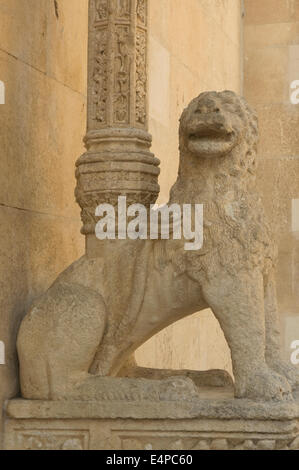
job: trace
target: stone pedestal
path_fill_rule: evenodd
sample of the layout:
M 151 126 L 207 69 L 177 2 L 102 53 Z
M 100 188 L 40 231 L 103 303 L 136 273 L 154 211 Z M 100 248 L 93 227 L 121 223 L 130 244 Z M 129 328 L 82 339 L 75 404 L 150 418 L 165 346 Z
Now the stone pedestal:
M 183 402 L 106 402 L 63 401 L 53 402 L 16 399 L 8 402 L 6 408 L 6 418 L 5 449 L 10 450 L 57 450 L 61 449 L 70 450 L 225 450 L 299 450 L 299 395 L 294 403 L 259 403 L 248 400 L 233 400 L 232 390 L 201 388 L 199 399 Z

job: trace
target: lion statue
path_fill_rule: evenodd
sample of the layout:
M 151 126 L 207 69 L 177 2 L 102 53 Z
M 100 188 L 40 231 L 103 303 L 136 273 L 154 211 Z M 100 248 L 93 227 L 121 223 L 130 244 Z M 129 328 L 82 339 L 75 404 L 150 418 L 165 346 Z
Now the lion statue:
M 98 256 L 91 258 L 85 255 L 62 273 L 46 293 L 37 300 L 21 324 L 17 342 L 20 366 L 22 396 L 29 399 L 102 399 L 123 392 L 124 397 L 131 390 L 134 397 L 169 397 L 174 390 L 196 396 L 197 385 L 228 385 L 233 382 L 224 371 L 168 371 L 137 368 L 130 359 L 135 350 L 152 336 L 175 321 L 207 308 L 211 308 L 223 331 L 231 352 L 235 397 L 265 400 L 290 400 L 292 391 L 299 385 L 299 375 L 295 368 L 282 360 L 281 356 L 274 274 L 276 252 L 255 184 L 258 126 L 257 117 L 244 100 L 231 91 L 201 93 L 183 112 L 180 123 L 180 162 L 178 178 L 171 191 L 170 204 L 204 204 L 204 243 L 199 251 L 185 251 L 184 240 L 104 240 Z M 112 383 L 115 391 L 109 395 L 109 387 Z

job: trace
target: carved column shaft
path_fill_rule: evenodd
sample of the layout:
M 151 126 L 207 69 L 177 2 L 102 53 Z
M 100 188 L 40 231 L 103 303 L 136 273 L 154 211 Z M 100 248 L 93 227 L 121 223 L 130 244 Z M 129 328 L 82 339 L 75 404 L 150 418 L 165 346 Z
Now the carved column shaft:
M 129 203 L 141 203 L 148 206 L 156 201 L 159 191 L 158 179 L 159 171 L 159 162 L 149 150 L 151 145 L 151 137 L 148 131 L 147 92 L 147 0 L 89 0 L 89 48 L 88 71 L 88 104 L 87 133 L 85 140 L 87 152 L 78 159 L 76 175 L 77 179 L 76 198 L 82 210 L 83 234 L 93 234 L 96 221 L 95 208 L 101 203 L 109 203 L 116 206 L 120 195 L 126 195 Z
M 90 91 L 88 99 L 89 108 L 88 117 L 88 130 L 91 131 L 106 127 L 117 126 L 125 127 L 129 126 L 147 129 L 147 97 L 146 90 L 147 76 L 146 72 L 147 50 L 147 25 L 146 4 L 145 0 L 95 0 L 90 2 L 89 31 L 89 69 L 88 73 Z

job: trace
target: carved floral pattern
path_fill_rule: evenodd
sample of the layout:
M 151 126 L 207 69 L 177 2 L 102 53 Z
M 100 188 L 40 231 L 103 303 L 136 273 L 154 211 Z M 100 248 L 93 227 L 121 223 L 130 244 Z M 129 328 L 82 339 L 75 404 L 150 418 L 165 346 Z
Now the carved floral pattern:
M 146 34 L 143 30 L 138 30 L 136 37 L 136 123 L 144 125 L 146 122 L 146 97 L 147 81 L 146 58 Z
M 96 15 L 96 20 L 98 21 L 102 21 L 107 19 L 108 17 L 108 0 L 97 0 L 95 1 Z
M 85 234 L 90 233 L 94 233 L 96 223 L 98 222 L 99 218 L 95 216 L 96 207 L 100 204 L 107 203 L 112 204 L 117 212 L 118 197 L 121 191 L 117 190 L 113 191 L 109 190 L 98 192 L 85 193 L 77 190 L 76 193 L 76 198 L 81 208 L 81 218 L 83 225 L 82 233 Z M 147 190 L 137 191 L 127 194 L 127 204 L 130 205 L 136 203 L 136 200 L 141 201 L 146 206 L 150 206 L 150 204 L 154 204 L 158 195 L 158 191 L 145 191 Z M 125 189 L 122 193 L 126 194 Z
M 189 437 L 177 437 L 176 439 L 166 438 L 158 438 L 155 436 L 148 436 L 145 438 L 141 439 L 136 436 L 133 436 L 129 438 L 121 439 L 123 450 L 208 450 L 299 450 L 299 437 L 287 440 L 279 439 L 245 439 L 239 438 L 230 439 L 225 437 L 214 439 L 212 438 L 208 439 L 202 438 L 192 443 Z
M 117 7 L 116 14 L 117 18 L 122 19 L 128 19 L 130 15 L 130 0 L 118 0 L 117 3 Z
M 93 56 L 93 71 L 90 78 L 91 102 L 92 115 L 88 118 L 97 123 L 95 127 L 103 127 L 109 125 L 135 125 L 146 128 L 147 118 L 146 98 L 147 88 L 147 44 L 146 17 L 146 0 L 118 0 L 110 4 L 114 9 L 113 13 L 109 11 L 109 0 L 95 0 L 95 14 L 96 22 L 94 26 L 94 37 L 91 52 Z M 131 13 L 134 5 L 137 22 L 137 26 L 134 32 L 131 22 Z M 131 81 L 131 69 L 135 61 L 135 85 Z M 107 24 L 98 24 L 99 21 L 105 21 Z M 132 39 L 135 34 L 135 47 Z M 110 22 L 114 23 L 112 28 Z
M 114 123 L 129 123 L 129 103 L 130 81 L 130 55 L 128 42 L 129 32 L 129 28 L 126 26 L 118 26 L 116 32 L 115 39 L 116 43 L 115 66 L 115 77 L 114 100 Z
M 141 24 L 146 25 L 146 5 L 145 0 L 137 0 L 137 16 L 138 20 Z
M 94 119 L 103 124 L 106 123 L 106 108 L 108 89 L 108 72 L 107 49 L 107 34 L 108 34 L 106 30 L 102 30 L 96 33 L 96 48 L 95 61 L 92 79 L 93 80 L 92 93 L 93 102 L 94 108 L 93 119 Z
M 30 431 L 17 432 L 17 447 L 23 450 L 87 450 L 89 437 L 88 432 L 74 431 L 69 431 L 35 430 Z
M 246 437 L 242 436 L 228 437 L 225 432 L 222 437 L 212 437 L 190 436 L 187 432 L 176 433 L 176 435 L 161 435 L 154 433 L 146 433 L 141 429 L 139 434 L 135 432 L 132 434 L 125 431 L 120 433 L 115 431 L 103 430 L 98 444 L 100 448 L 104 449 L 131 450 L 237 450 L 299 450 L 299 436 L 274 438 L 276 437 L 266 439 L 262 436 Z M 27 450 L 87 450 L 89 447 L 90 431 L 86 430 L 85 431 L 74 429 L 63 430 L 43 429 L 16 429 L 14 440 L 15 442 L 14 447 L 18 449 Z

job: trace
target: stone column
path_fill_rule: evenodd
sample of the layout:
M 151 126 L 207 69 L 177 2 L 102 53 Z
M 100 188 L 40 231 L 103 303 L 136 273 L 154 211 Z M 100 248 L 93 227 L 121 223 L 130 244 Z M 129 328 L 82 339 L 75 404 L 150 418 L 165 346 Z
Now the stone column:
M 89 240 L 93 240 L 96 220 L 95 209 L 100 203 L 109 203 L 116 206 L 120 195 L 127 195 L 127 204 L 140 203 L 148 206 L 156 201 L 159 191 L 158 178 L 160 161 L 150 152 L 151 136 L 148 131 L 147 80 L 147 31 L 148 25 L 147 0 L 89 0 L 89 49 L 88 72 L 88 102 L 87 133 L 85 139 L 87 152 L 78 159 L 76 173 L 77 181 L 76 198 L 82 210 L 83 234 L 87 235 L 87 248 Z

